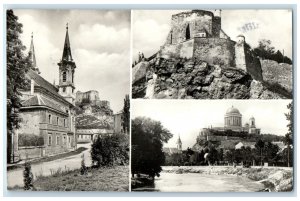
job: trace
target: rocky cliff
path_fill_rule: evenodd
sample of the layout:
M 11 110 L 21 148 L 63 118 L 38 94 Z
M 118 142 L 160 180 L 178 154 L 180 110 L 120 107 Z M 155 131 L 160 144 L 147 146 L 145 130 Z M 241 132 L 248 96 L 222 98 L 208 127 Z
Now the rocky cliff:
M 133 75 L 132 98 L 152 98 L 161 99 L 165 98 L 170 99 L 253 99 L 270 99 L 289 98 L 287 94 L 276 92 L 271 84 L 263 81 L 254 80 L 252 76 L 247 72 L 245 70 L 233 67 L 226 67 L 215 64 L 216 65 L 210 65 L 204 61 L 195 59 L 175 58 L 166 59 L 160 58 L 155 58 L 155 59 L 136 65 L 133 69 Z

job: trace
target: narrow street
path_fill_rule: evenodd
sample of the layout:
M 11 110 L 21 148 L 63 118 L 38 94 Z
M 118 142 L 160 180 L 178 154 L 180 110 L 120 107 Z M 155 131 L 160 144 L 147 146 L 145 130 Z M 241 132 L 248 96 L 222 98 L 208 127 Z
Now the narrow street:
M 80 168 L 81 164 L 81 157 L 84 153 L 85 163 L 88 167 L 89 166 L 91 165 L 91 161 L 90 152 L 91 144 L 89 143 L 87 144 L 78 144 L 77 147 L 84 147 L 88 148 L 88 149 L 79 154 L 56 160 L 47 162 L 43 162 L 36 164 L 34 164 L 30 167 L 32 167 L 32 172 L 34 176 L 34 178 L 38 175 L 42 175 L 46 176 L 51 175 L 51 172 L 56 172 L 59 168 L 63 171 L 67 169 L 71 170 Z M 7 186 L 10 187 L 19 186 L 23 186 L 23 169 L 18 169 L 14 170 L 11 170 L 7 172 Z

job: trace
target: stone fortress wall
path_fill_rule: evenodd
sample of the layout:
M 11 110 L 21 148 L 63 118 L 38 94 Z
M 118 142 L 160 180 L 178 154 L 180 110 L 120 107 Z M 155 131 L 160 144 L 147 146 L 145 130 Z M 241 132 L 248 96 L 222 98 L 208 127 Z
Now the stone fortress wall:
M 241 35 L 237 36 L 237 42 L 230 39 L 221 28 L 221 20 L 220 11 L 216 9 L 215 13 L 209 11 L 199 10 L 191 10 L 193 11 L 179 13 L 172 16 L 171 29 L 167 37 L 166 42 L 160 49 L 158 56 L 165 59 L 176 58 L 188 58 L 186 59 L 196 58 L 207 62 L 208 64 L 213 65 L 217 64 L 224 67 L 234 67 L 242 69 L 246 71 L 256 80 L 263 80 L 261 67 L 259 59 L 254 56 L 249 46 L 246 44 L 245 37 Z

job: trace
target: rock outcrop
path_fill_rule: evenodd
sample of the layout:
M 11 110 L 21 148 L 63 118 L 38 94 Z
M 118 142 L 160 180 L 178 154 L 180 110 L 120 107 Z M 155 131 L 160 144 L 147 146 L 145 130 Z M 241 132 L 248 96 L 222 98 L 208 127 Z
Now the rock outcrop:
M 142 63 L 141 65 L 137 66 L 140 70 L 135 70 L 133 73 L 133 83 L 132 92 L 133 98 L 145 98 L 168 99 L 253 99 L 268 99 L 287 98 L 282 95 L 268 89 L 269 86 L 262 81 L 254 80 L 252 76 L 246 71 L 242 69 L 234 67 L 228 67 L 217 65 L 210 65 L 204 61 L 195 59 L 173 58 L 168 59 L 156 58 L 151 61 Z M 142 66 L 147 66 L 147 68 L 143 68 Z M 139 72 L 138 76 L 135 72 Z M 135 79 L 137 77 L 140 79 Z

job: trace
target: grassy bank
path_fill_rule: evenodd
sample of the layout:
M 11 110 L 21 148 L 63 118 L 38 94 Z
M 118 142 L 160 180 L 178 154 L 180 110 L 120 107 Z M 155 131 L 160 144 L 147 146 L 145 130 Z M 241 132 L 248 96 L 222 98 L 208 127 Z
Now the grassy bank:
M 211 174 L 222 175 L 232 175 L 243 176 L 248 178 L 252 180 L 260 182 L 264 184 L 266 188 L 270 189 L 270 191 L 279 192 L 288 192 L 293 190 L 293 173 L 292 168 L 283 168 L 277 167 L 263 168 L 257 167 L 259 168 L 248 168 L 236 167 L 236 168 L 228 166 L 196 166 L 168 167 L 163 167 L 163 172 L 174 173 L 178 174 L 189 173 Z
M 50 176 L 39 176 L 33 181 L 34 191 L 107 191 L 105 192 L 114 191 L 129 191 L 129 184 L 128 182 L 129 178 L 128 174 L 129 170 L 128 166 L 116 166 L 114 167 L 109 167 L 94 169 L 89 168 L 87 175 L 80 175 L 80 170 L 64 171 L 55 172 Z M 8 190 L 23 190 L 19 186 Z

